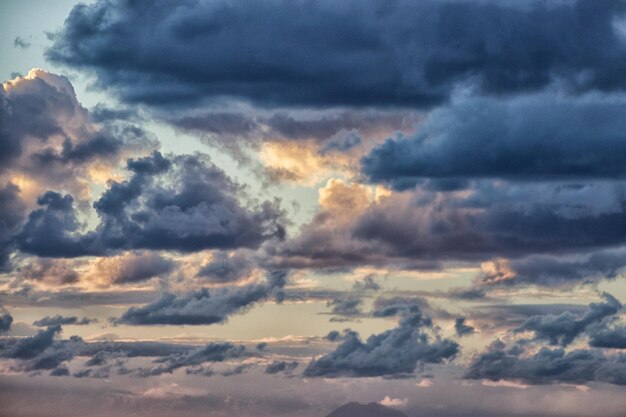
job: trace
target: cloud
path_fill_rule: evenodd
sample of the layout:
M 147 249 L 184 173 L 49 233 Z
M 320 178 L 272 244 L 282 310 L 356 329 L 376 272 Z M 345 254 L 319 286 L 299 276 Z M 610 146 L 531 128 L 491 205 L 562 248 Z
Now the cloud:
M 201 365 L 206 362 L 222 362 L 228 359 L 237 358 L 246 355 L 245 347 L 228 343 L 210 343 L 205 346 L 182 354 L 176 354 L 155 360 L 159 365 L 153 368 L 143 369 L 139 371 L 139 376 L 145 377 L 159 375 L 166 373 L 171 373 L 178 368 Z
M 589 332 L 589 343 L 590 347 L 620 349 L 626 349 L 626 326 L 622 324 L 620 325 L 608 326 L 595 326 L 591 328 Z
M 70 325 L 87 325 L 98 321 L 97 320 L 84 317 L 81 319 L 75 316 L 66 316 L 57 315 L 53 316 L 47 316 L 32 323 L 34 326 L 43 327 L 55 326 Z
M 502 94 L 536 90 L 558 82 L 577 92 L 593 90 L 622 90 L 626 84 L 623 76 L 624 40 L 613 23 L 623 15 L 622 3 L 617 0 L 601 2 L 585 0 L 545 4 L 541 3 L 507 4 L 495 2 L 451 2 L 431 1 L 416 3 L 408 1 L 334 2 L 321 0 L 309 3 L 274 1 L 251 4 L 243 2 L 186 2 L 183 7 L 165 4 L 140 7 L 131 1 L 115 0 L 75 6 L 47 54 L 49 61 L 96 74 L 98 86 L 110 90 L 129 103 L 143 102 L 153 106 L 189 105 L 234 97 L 268 106 L 397 106 L 428 107 L 445 102 L 454 88 L 463 83 L 472 83 L 481 93 Z M 268 24 L 275 30 L 265 31 Z
M 72 267 L 62 260 L 47 258 L 38 258 L 30 260 L 26 265 L 17 268 L 20 280 L 39 282 L 43 282 L 47 284 L 56 285 L 60 286 L 75 283 L 79 281 L 79 275 Z
M 0 317 L 0 334 L 8 332 L 11 328 L 11 326 L 13 322 L 13 318 L 10 314 L 5 312 L 6 313 L 1 314 Z
M 369 275 L 364 277 L 362 281 L 356 281 L 353 286 L 353 289 L 357 291 L 380 291 L 381 287 L 375 280 L 373 276 Z
M 14 184 L 9 182 L 4 187 L 0 188 L 0 273 L 10 269 L 10 257 L 14 244 L 13 239 L 18 232 L 25 215 L 26 206 L 20 196 L 20 189 Z
M 399 408 L 403 408 L 407 406 L 408 402 L 408 398 L 394 398 L 389 396 L 385 396 L 379 403 L 380 404 L 387 407 Z
M 112 175 L 118 163 L 135 154 L 145 152 L 158 146 L 157 142 L 138 126 L 123 121 L 105 124 L 95 123 L 88 111 L 78 102 L 73 86 L 66 77 L 50 73 L 40 69 L 32 69 L 27 75 L 5 82 L 0 90 L 0 181 L 11 181 L 20 187 L 20 195 L 30 206 L 38 195 L 51 188 L 72 194 L 82 201 L 90 200 L 92 184 L 104 184 Z
M 340 181 L 330 181 L 320 192 L 320 208 L 310 222 L 301 228 L 300 233 L 283 243 L 264 247 L 270 265 L 277 267 L 310 268 L 344 268 L 359 265 L 390 266 L 409 269 L 439 269 L 448 261 L 491 261 L 500 257 L 513 258 L 535 255 L 551 256 L 595 252 L 623 244 L 626 227 L 622 183 L 609 181 L 578 184 L 544 183 L 512 183 L 484 180 L 465 190 L 443 192 L 420 188 L 410 191 L 387 194 L 377 198 L 375 193 L 359 184 L 350 185 Z M 617 257 L 607 256 L 606 271 L 610 272 L 618 262 Z M 539 280 L 537 284 L 550 284 Z
M 213 253 L 211 261 L 201 266 L 196 276 L 213 283 L 224 283 L 235 282 L 248 277 L 254 268 L 255 264 L 251 258 L 243 253 L 238 252 L 230 255 L 227 252 L 217 251 Z
M 465 378 L 470 379 L 485 379 L 493 381 L 508 380 L 514 380 L 529 384 L 547 384 L 556 383 L 585 384 L 591 382 L 602 382 L 619 385 L 626 385 L 626 356 L 620 354 L 616 355 L 606 355 L 599 350 L 592 350 L 580 349 L 567 352 L 561 348 L 554 349 L 542 348 L 536 353 L 522 357 L 518 348 L 514 347 L 507 350 L 505 345 L 500 342 L 494 342 L 487 351 L 476 356 L 466 371 Z
M 363 303 L 362 299 L 356 296 L 349 295 L 345 295 L 338 298 L 335 298 L 327 302 L 327 307 L 330 307 L 333 314 L 346 317 L 351 316 L 356 316 L 362 314 L 361 307 Z
M 398 189 L 406 189 L 430 179 L 433 186 L 456 180 L 463 189 L 468 179 L 493 178 L 528 181 L 543 181 L 565 179 L 619 178 L 625 176 L 626 171 L 620 162 L 626 153 L 626 146 L 621 138 L 626 125 L 623 103 L 601 96 L 578 100 L 547 93 L 506 99 L 484 98 L 465 98 L 429 113 L 424 122 L 419 124 L 414 136 L 389 139 L 362 159 L 362 169 L 369 180 L 386 184 Z
M 272 272 L 268 278 L 267 282 L 242 286 L 235 286 L 211 290 L 204 288 L 194 292 L 179 294 L 166 293 L 152 303 L 139 307 L 132 307 L 114 321 L 119 324 L 142 325 L 203 325 L 221 323 L 227 320 L 229 316 L 241 312 L 255 303 L 266 299 L 272 295 L 276 295 L 285 284 L 285 272 Z
M 598 251 L 568 257 L 562 256 L 536 255 L 520 259 L 500 259 L 484 263 L 479 278 L 479 282 L 489 285 L 506 284 L 514 285 L 533 284 L 548 286 L 564 286 L 582 283 L 593 283 L 603 279 L 614 279 L 619 276 L 626 265 L 624 258 L 625 248 L 618 248 Z
M 94 204 L 101 221 L 95 229 L 80 233 L 82 226 L 78 221 L 72 196 L 49 191 L 36 200 L 41 207 L 31 212 L 17 239 L 20 250 L 37 256 L 72 257 L 91 255 L 103 255 L 110 251 L 138 249 L 192 251 L 214 248 L 258 247 L 264 240 L 283 237 L 283 213 L 276 202 L 265 201 L 253 207 L 243 207 L 237 198 L 241 187 L 229 178 L 204 155 L 185 155 L 166 158 L 156 151 L 151 156 L 128 160 L 127 167 L 132 174 L 129 180 L 121 182 L 111 181 L 109 187 Z M 136 258 L 134 268 L 138 266 Z
M 176 266 L 175 262 L 156 253 L 144 252 L 146 253 L 132 253 L 116 256 L 105 257 L 98 259 L 95 263 L 94 279 L 103 278 L 108 284 L 130 284 L 137 283 L 148 280 L 155 277 L 165 276 L 174 270 Z
M 36 335 L 19 339 L 4 353 L 4 357 L 19 359 L 33 359 L 42 353 L 51 346 L 52 346 L 55 336 L 60 333 L 62 329 L 60 325 L 53 325 L 44 330 L 40 330 Z
M 552 345 L 556 345 L 567 346 L 592 326 L 600 323 L 604 320 L 616 314 L 622 308 L 622 304 L 614 297 L 609 294 L 605 293 L 601 296 L 605 299 L 605 303 L 591 303 L 586 313 L 580 318 L 574 314 L 569 312 L 564 312 L 559 315 L 538 315 L 530 317 L 521 325 L 515 329 L 515 332 L 533 332 L 535 340 L 543 340 L 547 341 Z
M 298 367 L 299 363 L 295 361 L 290 362 L 284 361 L 274 361 L 266 366 L 265 373 L 270 374 L 275 374 L 283 372 L 288 374 L 292 372 L 296 368 Z
M 415 309 L 402 317 L 397 327 L 379 334 L 372 335 L 365 342 L 361 341 L 357 333 L 352 331 L 346 331 L 341 342 L 335 350 L 310 362 L 304 372 L 304 377 L 370 377 L 377 376 L 400 377 L 413 373 L 419 364 L 426 363 L 440 363 L 455 356 L 458 352 L 460 345 L 450 340 L 437 338 L 433 340 L 421 329 L 432 327 L 430 319 L 424 316 L 419 309 Z
M 467 335 L 469 335 L 475 333 L 475 328 L 466 324 L 465 323 L 465 318 L 457 318 L 455 321 L 455 325 L 454 327 L 456 334 L 460 337 Z
M 14 47 L 22 49 L 26 49 L 30 47 L 32 43 L 23 38 L 18 36 L 18 37 L 15 38 L 13 42 Z

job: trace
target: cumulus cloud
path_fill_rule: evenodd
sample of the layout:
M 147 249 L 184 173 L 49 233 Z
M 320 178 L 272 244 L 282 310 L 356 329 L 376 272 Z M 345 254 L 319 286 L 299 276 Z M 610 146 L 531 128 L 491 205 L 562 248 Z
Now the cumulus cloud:
M 571 343 L 593 325 L 598 325 L 606 319 L 614 315 L 622 308 L 622 304 L 616 298 L 606 292 L 603 296 L 605 303 L 591 303 L 587 312 L 581 318 L 570 312 L 564 312 L 559 315 L 539 315 L 530 317 L 520 326 L 515 329 L 515 332 L 532 332 L 535 340 L 543 340 L 547 341 L 552 345 L 557 345 L 566 346 Z
M 466 371 L 465 378 L 472 379 L 485 379 L 493 381 L 508 380 L 518 380 L 527 384 L 545 384 L 556 383 L 585 384 L 591 382 L 602 382 L 619 385 L 626 385 L 626 356 L 620 354 L 616 355 L 606 355 L 600 350 L 592 350 L 580 349 L 567 352 L 561 348 L 551 349 L 542 347 L 537 353 L 524 355 L 517 345 L 508 349 L 502 342 L 494 342 L 487 351 L 476 356 Z
M 285 284 L 286 273 L 277 271 L 269 275 L 267 282 L 251 284 L 243 286 L 235 286 L 211 290 L 204 288 L 194 292 L 179 294 L 166 293 L 152 303 L 139 307 L 130 307 L 120 318 L 115 319 L 115 323 L 135 325 L 201 325 L 221 323 L 227 320 L 231 315 L 241 312 L 255 303 L 264 300 L 273 295 L 279 295 L 281 289 Z
M 400 377 L 413 373 L 419 364 L 428 363 L 440 363 L 455 356 L 458 352 L 460 346 L 451 340 L 438 338 L 432 339 L 423 329 L 432 327 L 430 319 L 422 314 L 418 308 L 414 307 L 411 312 L 405 314 L 401 319 L 397 327 L 379 334 L 372 335 L 365 342 L 361 341 L 358 334 L 352 331 L 345 332 L 341 342 L 335 350 L 312 361 L 304 371 L 304 376 L 313 377 L 370 377 L 377 376 Z
M 308 3 L 277 1 L 250 4 L 242 2 L 187 2 L 181 8 L 166 4 L 141 6 L 126 0 L 115 0 L 75 6 L 47 54 L 50 61 L 90 71 L 97 76 L 98 86 L 111 90 L 128 103 L 144 102 L 154 106 L 191 105 L 208 100 L 235 97 L 265 105 L 356 106 L 401 106 L 428 107 L 446 101 L 454 87 L 471 81 L 481 92 L 499 94 L 541 89 L 557 81 L 569 86 L 571 91 L 623 89 L 625 84 L 621 63 L 624 57 L 624 40 L 612 22 L 622 16 L 621 2 L 617 0 L 601 2 L 582 0 L 552 4 L 530 3 L 519 5 L 496 2 L 442 2 L 378 1 L 365 3 L 353 1 L 339 3 L 322 0 Z M 162 50 L 170 51 L 166 59 Z
M 111 181 L 110 186 L 93 205 L 101 219 L 96 229 L 81 233 L 82 226 L 78 220 L 72 196 L 50 191 L 38 198 L 37 202 L 42 207 L 31 212 L 17 239 L 21 251 L 41 256 L 72 257 L 91 255 L 102 255 L 114 250 L 137 249 L 164 249 L 188 252 L 211 248 L 256 247 L 265 240 L 284 236 L 284 230 L 281 224 L 283 213 L 276 203 L 266 201 L 255 207 L 242 207 L 237 197 L 240 187 L 202 155 L 184 155 L 167 158 L 155 151 L 151 156 L 128 160 L 128 169 L 132 174 L 129 180 L 121 182 Z
M 2 139 L 0 147 L 0 179 L 12 181 L 21 188 L 21 197 L 30 203 L 46 189 L 54 187 L 73 194 L 86 201 L 90 196 L 90 187 L 92 183 L 104 184 L 112 175 L 112 171 L 118 163 L 133 154 L 141 153 L 158 146 L 155 140 L 137 126 L 127 123 L 98 124 L 91 119 L 88 111 L 78 101 L 73 87 L 67 78 L 34 68 L 25 76 L 5 82 L 0 89 L 0 135 Z

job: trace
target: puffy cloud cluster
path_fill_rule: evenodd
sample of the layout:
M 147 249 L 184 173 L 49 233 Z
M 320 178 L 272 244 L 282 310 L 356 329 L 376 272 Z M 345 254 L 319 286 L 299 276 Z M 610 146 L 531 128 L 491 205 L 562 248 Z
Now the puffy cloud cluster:
M 597 329 L 598 325 L 606 324 L 606 319 L 614 317 L 623 306 L 615 297 L 605 293 L 602 297 L 607 301 L 603 303 L 593 303 L 589 305 L 589 309 L 583 316 L 579 318 L 574 314 L 570 312 L 564 312 L 559 315 L 543 315 L 533 316 L 527 319 L 522 325 L 515 329 L 516 332 L 533 332 L 535 340 L 543 340 L 547 341 L 552 345 L 557 345 L 566 346 L 570 344 L 579 336 L 589 329 Z
M 94 230 L 82 233 L 72 196 L 49 191 L 38 198 L 37 203 L 42 207 L 31 212 L 16 240 L 21 251 L 39 256 L 68 257 L 105 254 L 110 251 L 134 249 L 193 251 L 215 248 L 256 247 L 265 240 L 275 237 L 281 238 L 284 234 L 281 222 L 283 213 L 276 204 L 266 201 L 253 208 L 243 207 L 237 198 L 239 187 L 203 155 L 186 155 L 167 158 L 155 151 L 151 156 L 128 160 L 128 169 L 132 174 L 128 181 L 114 182 L 94 204 L 101 221 Z M 155 268 L 155 262 L 147 262 L 143 267 Z M 161 261 L 158 269 L 163 272 L 166 261 Z M 133 267 L 137 274 L 137 260 Z M 146 276 L 146 270 L 142 270 L 140 275 Z M 116 279 L 129 280 L 123 276 Z
M 365 342 L 361 341 L 358 334 L 352 331 L 346 331 L 341 339 L 342 340 L 335 350 L 312 361 L 304 371 L 304 376 L 315 377 L 368 377 L 377 376 L 400 377 L 412 374 L 420 364 L 429 363 L 440 363 L 455 356 L 459 350 L 459 345 L 455 342 L 437 337 L 433 340 L 424 330 L 432 327 L 432 321 L 422 313 L 417 305 L 413 305 L 402 317 L 397 327 L 379 334 L 372 335 Z M 329 339 L 337 340 L 338 335 L 333 334 Z
M 552 349 L 548 348 L 542 348 L 536 353 L 523 356 L 518 346 L 507 349 L 503 343 L 495 342 L 488 350 L 475 358 L 466 372 L 465 377 L 469 379 L 486 379 L 494 381 L 507 380 L 518 380 L 528 384 L 548 384 L 557 382 L 573 384 L 585 384 L 591 382 L 602 382 L 620 385 L 626 385 L 626 357 L 622 354 L 608 355 L 599 350 L 578 349 L 567 352 L 561 348 Z
M 548 384 L 557 382 L 576 384 L 585 384 L 591 382 L 603 382 L 625 386 L 626 354 L 610 352 L 605 348 L 626 349 L 626 333 L 624 325 L 618 322 L 620 311 L 623 305 L 614 297 L 606 293 L 602 296 L 606 302 L 590 304 L 586 312 L 580 315 L 565 311 L 558 315 L 552 314 L 535 315 L 530 317 L 512 331 L 515 333 L 532 332 L 532 339 L 519 339 L 510 346 L 499 340 L 491 344 L 487 350 L 475 356 L 466 371 L 465 377 L 470 379 L 509 380 L 517 380 L 530 384 Z M 566 347 L 584 335 L 590 348 L 580 348 L 567 351 Z M 546 342 L 550 345 L 561 345 L 557 348 L 541 346 L 537 348 L 537 343 Z

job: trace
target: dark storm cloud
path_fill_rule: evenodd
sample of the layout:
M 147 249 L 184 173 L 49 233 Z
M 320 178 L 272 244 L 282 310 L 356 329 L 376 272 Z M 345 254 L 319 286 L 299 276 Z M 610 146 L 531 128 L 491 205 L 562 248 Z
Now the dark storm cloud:
M 614 23 L 622 16 L 624 5 L 620 0 L 582 0 L 571 2 L 504 4 L 493 2 L 400 1 L 296 2 L 278 0 L 265 2 L 206 2 L 188 0 L 180 4 L 165 2 L 142 4 L 121 0 L 75 6 L 46 56 L 52 61 L 96 73 L 99 87 L 111 89 L 125 101 L 148 103 L 152 105 L 189 104 L 220 97 L 238 97 L 267 105 L 369 106 L 430 106 L 445 101 L 454 85 L 471 80 L 484 92 L 497 94 L 540 89 L 558 79 L 577 91 L 623 89 L 626 83 L 623 64 L 626 53 L 623 37 Z
M 593 325 L 597 325 L 607 318 L 615 315 L 622 308 L 622 304 L 615 298 L 609 294 L 602 294 L 606 302 L 602 303 L 591 303 L 587 312 L 581 317 L 569 312 L 564 312 L 559 315 L 539 315 L 528 318 L 522 325 L 515 329 L 515 332 L 523 332 L 528 331 L 534 333 L 534 340 L 544 340 L 553 345 L 567 346 L 571 343 Z
M 196 277 L 200 277 L 210 282 L 219 283 L 235 282 L 248 276 L 252 271 L 255 265 L 252 259 L 245 254 L 239 252 L 232 255 L 221 251 L 219 252 L 214 252 L 213 257 L 210 262 L 202 266 L 198 272 Z
M 47 316 L 32 323 L 34 326 L 43 327 L 62 325 L 87 325 L 98 321 L 97 320 L 84 317 L 81 319 L 75 316 L 66 316 L 56 315 L 54 316 Z
M 419 364 L 426 363 L 440 363 L 455 356 L 458 352 L 460 346 L 451 340 L 438 338 L 433 339 L 421 329 L 433 327 L 430 319 L 424 316 L 418 308 L 414 308 L 409 312 L 404 314 L 397 327 L 379 334 L 372 335 L 364 343 L 360 339 L 358 333 L 351 331 L 346 331 L 342 337 L 342 341 L 334 351 L 312 361 L 303 372 L 305 377 L 370 377 L 377 376 L 400 377 L 413 373 Z
M 478 279 L 485 284 L 535 284 L 549 286 L 564 286 L 582 283 L 593 283 L 603 279 L 614 279 L 618 277 L 626 266 L 626 254 L 623 248 L 593 252 L 575 257 L 564 258 L 556 256 L 537 255 L 519 259 L 495 261 L 494 267 L 482 272 Z
M 438 181 L 458 181 L 460 189 L 468 186 L 467 179 L 493 177 L 516 180 L 543 180 L 563 178 L 607 178 L 624 177 L 626 170 L 621 162 L 626 154 L 626 142 L 624 134 L 626 123 L 624 104 L 600 98 L 580 100 L 564 99 L 542 94 L 528 97 L 500 100 L 485 98 L 462 99 L 448 107 L 433 111 L 418 128 L 415 136 L 390 139 L 362 159 L 362 169 L 369 180 L 388 184 L 397 189 L 409 188 L 427 179 Z
M 128 168 L 133 174 L 128 181 L 113 183 L 93 205 L 101 219 L 95 230 L 81 234 L 72 196 L 49 191 L 37 200 L 42 208 L 32 211 L 17 240 L 21 251 L 40 256 L 69 257 L 106 254 L 110 250 L 141 249 L 179 250 L 186 252 L 212 248 L 256 247 L 266 239 L 283 236 L 284 230 L 281 225 L 283 213 L 277 204 L 267 201 L 250 208 L 242 206 L 237 196 L 241 188 L 210 162 L 206 156 L 198 155 L 175 156 L 170 159 L 164 157 L 156 151 L 151 156 L 128 160 Z M 152 273 L 154 268 L 163 271 L 166 261 L 157 264 L 148 261 Z M 142 276 L 146 276 L 145 264 L 141 267 Z
M 585 384 L 591 382 L 602 382 L 620 385 L 626 385 L 626 356 L 620 354 L 616 355 L 606 355 L 600 350 L 575 350 L 568 352 L 561 348 L 555 349 L 542 348 L 537 353 L 522 357 L 520 350 L 516 347 L 508 349 L 500 342 L 495 342 L 487 351 L 475 357 L 465 373 L 465 379 L 486 379 L 494 381 L 507 380 L 517 380 L 529 384 L 545 384 L 556 383 Z
M 290 362 L 284 361 L 275 361 L 269 364 L 268 364 L 265 370 L 265 373 L 270 374 L 275 374 L 283 372 L 289 373 L 299 366 L 298 362 L 294 361 Z
M 456 334 L 460 337 L 468 335 L 475 333 L 475 328 L 466 324 L 465 322 L 465 318 L 457 318 L 455 321 L 455 325 L 454 327 Z
M 166 293 L 152 303 L 139 307 L 132 307 L 123 314 L 120 318 L 115 320 L 116 323 L 135 325 L 202 325 L 220 323 L 224 322 L 232 315 L 242 311 L 257 302 L 262 301 L 273 295 L 277 295 L 285 284 L 285 274 L 281 272 L 274 272 L 269 275 L 268 282 L 243 286 L 236 286 L 209 290 L 204 288 L 194 292 L 179 294 Z

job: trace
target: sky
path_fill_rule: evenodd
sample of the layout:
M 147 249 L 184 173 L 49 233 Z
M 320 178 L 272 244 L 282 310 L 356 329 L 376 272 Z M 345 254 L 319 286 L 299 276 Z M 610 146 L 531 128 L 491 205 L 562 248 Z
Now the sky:
M 323 417 L 346 402 L 378 402 L 414 417 L 562 417 L 622 417 L 626 399 L 626 164 L 626 2 L 622 0 L 341 0 L 288 0 L 73 1 L 5 0 L 0 3 L 0 404 L 6 417 L 137 416 Z

